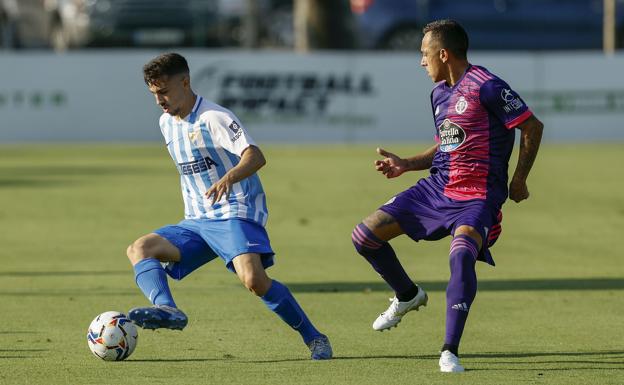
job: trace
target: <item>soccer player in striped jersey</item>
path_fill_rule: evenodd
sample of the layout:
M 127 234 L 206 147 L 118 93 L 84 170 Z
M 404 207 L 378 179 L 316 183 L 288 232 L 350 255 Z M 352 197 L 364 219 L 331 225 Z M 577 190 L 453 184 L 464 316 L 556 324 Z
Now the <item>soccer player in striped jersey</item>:
M 419 180 L 414 186 L 395 196 L 356 226 L 351 237 L 356 249 L 373 267 L 396 293 L 389 308 L 374 321 L 373 329 L 381 331 L 395 327 L 406 313 L 427 304 L 427 294 L 411 280 L 401 265 L 388 241 L 404 233 L 414 240 L 438 240 L 451 234 L 450 254 L 450 277 L 446 295 L 446 334 L 439 362 L 441 372 L 460 372 L 464 370 L 459 361 L 458 348 L 470 308 L 476 295 L 477 285 L 475 262 L 479 260 L 495 265 L 489 250 L 501 233 L 501 208 L 507 197 L 518 203 L 529 196 L 526 180 L 537 153 L 544 125 L 536 118 L 516 92 L 506 83 L 483 67 L 470 64 L 467 59 L 468 35 L 456 21 L 440 20 L 428 24 L 423 31 L 421 64 L 436 85 L 431 95 L 432 110 L 436 131 L 436 144 L 419 155 L 403 158 L 382 149 L 377 150 L 384 159 L 376 161 L 376 169 L 388 178 L 395 178 L 408 171 L 430 169 L 430 175 Z M 520 149 L 518 163 L 508 188 L 508 163 L 513 147 L 516 127 L 520 130 Z
M 157 104 L 164 110 L 159 124 L 167 147 L 179 173 L 186 218 L 175 225 L 168 225 L 139 238 L 128 247 L 127 254 L 133 266 L 137 285 L 154 306 L 131 309 L 128 318 L 145 329 L 167 328 L 181 330 L 188 324 L 187 316 L 176 306 L 168 285 L 167 275 L 179 281 L 204 264 L 218 257 L 223 259 L 227 268 L 238 275 L 244 286 L 262 299 L 266 306 L 300 334 L 315 360 L 332 358 L 332 349 L 328 338 L 316 329 L 285 285 L 268 277 L 264 270 L 274 264 L 273 253 L 265 227 L 267 219 L 267 208 L 264 190 L 256 173 L 265 163 L 264 156 L 235 115 L 230 111 L 195 94 L 191 88 L 188 64 L 184 57 L 175 53 L 159 55 L 143 67 L 144 79 Z

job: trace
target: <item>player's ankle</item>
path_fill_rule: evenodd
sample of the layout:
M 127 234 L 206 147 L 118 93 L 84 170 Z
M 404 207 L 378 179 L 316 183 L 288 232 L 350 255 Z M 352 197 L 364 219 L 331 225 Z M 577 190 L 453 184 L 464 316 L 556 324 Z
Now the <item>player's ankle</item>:
M 418 293 L 419 290 L 417 285 L 413 284 L 412 283 L 412 287 L 405 291 L 400 293 L 396 293 L 396 298 L 401 302 L 406 302 L 411 300 L 415 298 Z
M 441 352 L 448 350 L 456 356 L 459 357 L 458 352 L 458 345 L 454 345 L 448 344 L 445 343 L 441 349 Z

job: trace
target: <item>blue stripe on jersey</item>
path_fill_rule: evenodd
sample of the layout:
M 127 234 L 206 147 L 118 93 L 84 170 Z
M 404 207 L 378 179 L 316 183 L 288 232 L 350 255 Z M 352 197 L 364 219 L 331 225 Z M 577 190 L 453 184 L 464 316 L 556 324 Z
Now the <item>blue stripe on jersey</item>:
M 189 162 L 195 154 L 191 146 L 191 154 L 187 150 L 187 145 L 188 135 L 185 135 L 183 131 L 183 124 L 178 122 L 177 126 L 176 137 L 181 139 L 178 142 L 181 159 L 176 159 L 177 163 Z M 193 189 L 192 193 L 196 196 L 202 197 L 205 191 L 202 192 L 203 186 L 200 187 L 196 179 L 197 174 L 190 175 L 182 175 L 187 186 Z M 199 215 L 205 215 L 207 212 L 204 205 L 201 201 L 196 201 Z M 201 156 L 198 151 L 199 156 L 195 157 L 199 157 Z M 190 202 L 191 206 L 192 202 Z
M 166 121 L 166 128 L 171 147 L 173 147 L 169 150 L 172 157 L 178 168 L 178 157 L 176 153 L 175 147 L 175 143 L 177 131 L 174 126 L 173 117 L 170 116 Z M 181 187 L 183 195 L 183 200 L 185 208 L 185 215 L 189 216 L 194 217 L 198 216 L 190 201 L 190 200 L 186 198 L 190 195 L 189 188 L 185 180 L 185 175 L 180 176 Z
M 245 180 L 248 194 L 246 197 L 246 203 L 249 208 L 246 217 L 250 220 L 265 224 L 266 220 L 266 214 L 261 214 L 267 212 L 265 195 L 259 178 L 256 173 Z
M 239 182 L 240 186 L 242 190 L 245 194 L 241 203 L 245 206 L 246 210 L 244 218 L 254 220 L 256 212 L 256 207 L 254 201 L 258 193 L 263 193 L 263 191 L 257 187 L 260 186 L 259 179 L 256 174 L 255 174 Z M 224 152 L 229 158 L 231 163 L 235 166 L 240 162 L 240 158 L 238 156 L 227 151 Z
M 215 169 L 218 180 L 212 181 L 207 173 L 205 175 L 208 182 L 210 186 L 216 182 L 223 177 L 228 170 L 222 160 L 218 156 L 217 152 L 214 148 L 214 144 L 207 127 L 205 123 L 201 121 L 200 126 L 200 130 L 201 134 L 205 147 L 205 151 L 207 151 L 210 158 L 218 162 L 219 164 Z M 224 214 L 224 204 L 220 203 L 216 203 L 210 208 L 216 218 L 221 218 Z
M 242 210 L 244 209 L 249 213 L 249 206 L 247 203 L 247 196 L 251 193 L 248 184 L 248 180 L 244 179 L 233 186 L 235 190 L 236 189 L 240 190 L 240 193 L 244 194 L 244 199 L 240 203 L 239 199 L 235 195 L 238 191 L 233 191 L 229 199 L 231 206 L 232 211 L 240 215 Z M 225 155 L 228 159 L 230 164 L 234 167 L 240 162 L 240 158 L 236 155 L 231 153 L 227 150 L 223 149 L 220 153 Z M 245 207 L 241 207 L 241 204 L 242 203 Z M 244 216 L 247 217 L 247 214 Z

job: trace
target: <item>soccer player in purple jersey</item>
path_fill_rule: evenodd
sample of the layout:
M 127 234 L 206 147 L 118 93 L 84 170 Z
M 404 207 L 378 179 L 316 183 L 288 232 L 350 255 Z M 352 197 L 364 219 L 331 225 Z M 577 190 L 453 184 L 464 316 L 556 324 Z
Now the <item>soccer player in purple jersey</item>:
M 459 362 L 458 348 L 470 308 L 477 291 L 475 263 L 479 260 L 495 265 L 489 250 L 501 233 L 501 208 L 507 197 L 518 203 L 529 197 L 526 181 L 538 151 L 544 126 L 508 84 L 482 67 L 470 64 L 467 58 L 468 37 L 461 25 L 451 20 L 438 20 L 425 25 L 421 49 L 421 64 L 436 85 L 431 94 L 432 111 L 436 129 L 436 144 L 417 156 L 403 158 L 382 149 L 376 151 L 384 158 L 375 162 L 376 169 L 388 178 L 395 178 L 408 171 L 430 169 L 430 176 L 421 179 L 412 187 L 398 194 L 356 226 L 351 236 L 356 249 L 395 291 L 390 307 L 373 322 L 373 329 L 381 331 L 395 327 L 406 313 L 427 304 L 427 293 L 412 281 L 403 268 L 388 241 L 404 233 L 414 240 L 438 240 L 451 234 L 450 255 L 450 278 L 446 293 L 446 333 L 439 363 L 441 372 L 461 372 L 465 370 Z M 520 149 L 518 162 L 512 179 L 508 186 L 508 163 L 514 144 L 515 128 L 520 129 Z

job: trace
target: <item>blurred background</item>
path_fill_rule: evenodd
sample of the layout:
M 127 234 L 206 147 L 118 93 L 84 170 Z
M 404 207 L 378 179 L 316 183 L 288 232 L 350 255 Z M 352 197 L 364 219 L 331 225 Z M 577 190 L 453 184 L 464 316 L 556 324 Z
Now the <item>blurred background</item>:
M 6 49 L 49 48 L 58 52 L 89 47 L 179 47 L 275 48 L 287 50 L 332 49 L 393 50 L 419 50 L 422 27 L 429 21 L 442 18 L 452 18 L 460 21 L 470 33 L 472 50 L 574 50 L 622 47 L 624 34 L 624 13 L 615 11 L 618 0 L 475 0 L 470 1 L 436 0 L 184 0 L 177 1 L 156 0 L 1 0 L 0 5 L 0 29 L 2 46 Z
M 272 142 L 339 142 L 431 140 L 433 131 L 428 97 L 432 84 L 419 65 L 422 27 L 433 19 L 452 18 L 462 22 L 470 37 L 470 61 L 486 67 L 509 82 L 547 125 L 546 140 L 603 140 L 624 139 L 620 123 L 624 115 L 624 81 L 620 75 L 624 62 L 621 52 L 624 42 L 624 0 L 611 0 L 317 0 L 0 0 L 0 95 L 1 141 L 160 141 L 156 121 L 159 112 L 141 81 L 141 65 L 160 52 L 178 50 L 189 58 L 195 90 L 235 111 L 258 140 Z

